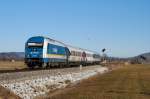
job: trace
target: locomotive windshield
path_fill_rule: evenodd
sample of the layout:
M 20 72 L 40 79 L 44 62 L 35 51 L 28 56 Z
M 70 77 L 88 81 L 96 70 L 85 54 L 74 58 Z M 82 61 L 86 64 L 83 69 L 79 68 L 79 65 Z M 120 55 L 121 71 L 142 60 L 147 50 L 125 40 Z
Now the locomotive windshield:
M 43 43 L 28 43 L 27 46 L 30 47 L 43 47 Z

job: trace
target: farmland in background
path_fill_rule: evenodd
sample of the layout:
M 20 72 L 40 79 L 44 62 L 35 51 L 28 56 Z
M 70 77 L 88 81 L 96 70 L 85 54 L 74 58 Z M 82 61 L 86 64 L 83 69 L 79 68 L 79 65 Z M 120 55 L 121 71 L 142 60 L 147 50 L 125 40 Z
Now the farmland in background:
M 0 61 L 0 71 L 7 70 L 14 70 L 27 68 L 25 64 L 24 65 L 24 61 L 13 61 L 15 62 L 9 61 Z

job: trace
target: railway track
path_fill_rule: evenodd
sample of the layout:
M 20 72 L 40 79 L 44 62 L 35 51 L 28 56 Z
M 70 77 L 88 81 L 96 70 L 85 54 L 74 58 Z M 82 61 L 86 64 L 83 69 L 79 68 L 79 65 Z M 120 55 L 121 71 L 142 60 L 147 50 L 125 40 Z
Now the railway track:
M 73 72 L 80 72 L 80 67 L 72 67 L 70 68 L 57 68 L 49 69 L 45 69 L 39 70 L 41 69 L 29 70 L 30 69 L 17 70 L 2 72 L 0 74 L 0 83 L 11 83 L 21 81 L 23 80 L 34 79 L 44 76 L 49 75 L 53 76 L 62 75 Z M 97 67 L 97 65 L 95 66 L 87 66 L 82 68 L 82 70 L 87 70 Z
M 17 95 L 24 99 L 32 99 L 37 96 L 40 95 L 46 94 L 48 92 L 57 89 L 66 87 L 69 83 L 75 83 L 83 79 L 85 79 L 92 76 L 97 74 L 98 73 L 104 73 L 108 71 L 108 68 L 104 67 L 101 67 L 100 65 L 96 65 L 94 66 L 90 66 L 82 67 L 82 70 L 81 67 L 63 68 L 50 69 L 40 70 L 34 70 L 24 71 L 14 72 L 0 73 L 0 85 L 12 91 Z
M 6 70 L 0 70 L 0 74 L 5 73 L 9 73 L 20 72 L 24 72 L 35 71 L 44 70 L 48 70 L 59 69 L 63 69 L 59 67 L 52 67 L 50 68 L 36 68 L 32 69 L 26 68 L 20 69 Z M 63 67 L 66 68 L 73 68 L 71 67 Z

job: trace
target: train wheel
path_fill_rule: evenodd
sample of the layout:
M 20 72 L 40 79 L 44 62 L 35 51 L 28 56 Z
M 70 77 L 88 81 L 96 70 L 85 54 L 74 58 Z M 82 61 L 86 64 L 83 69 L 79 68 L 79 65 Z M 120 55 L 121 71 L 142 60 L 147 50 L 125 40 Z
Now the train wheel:
M 50 64 L 48 63 L 47 62 L 46 69 L 50 68 Z
M 28 65 L 29 69 L 34 69 L 34 66 Z
M 28 65 L 27 63 L 27 67 L 30 69 L 34 69 L 34 66 L 33 65 L 29 63 Z
M 43 63 L 42 66 L 42 68 L 46 68 L 47 67 L 47 63 Z

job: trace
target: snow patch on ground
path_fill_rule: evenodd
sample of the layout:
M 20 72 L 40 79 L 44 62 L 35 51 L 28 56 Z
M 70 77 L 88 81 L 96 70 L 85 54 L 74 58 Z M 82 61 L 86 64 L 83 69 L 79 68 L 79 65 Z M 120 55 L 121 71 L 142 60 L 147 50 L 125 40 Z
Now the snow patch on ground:
M 4 87 L 10 90 L 16 94 L 17 95 L 24 99 L 32 99 L 37 96 L 45 94 L 50 91 L 55 89 L 64 88 L 71 83 L 74 83 L 79 81 L 83 79 L 86 79 L 99 73 L 104 73 L 108 71 L 109 70 L 105 67 L 100 67 L 99 65 L 99 67 L 88 70 L 80 70 L 77 72 L 69 72 L 65 74 L 58 73 L 58 74 L 54 76 L 48 75 L 43 76 L 36 79 L 33 79 L 21 81 L 13 83 L 8 83 L 0 84 Z

